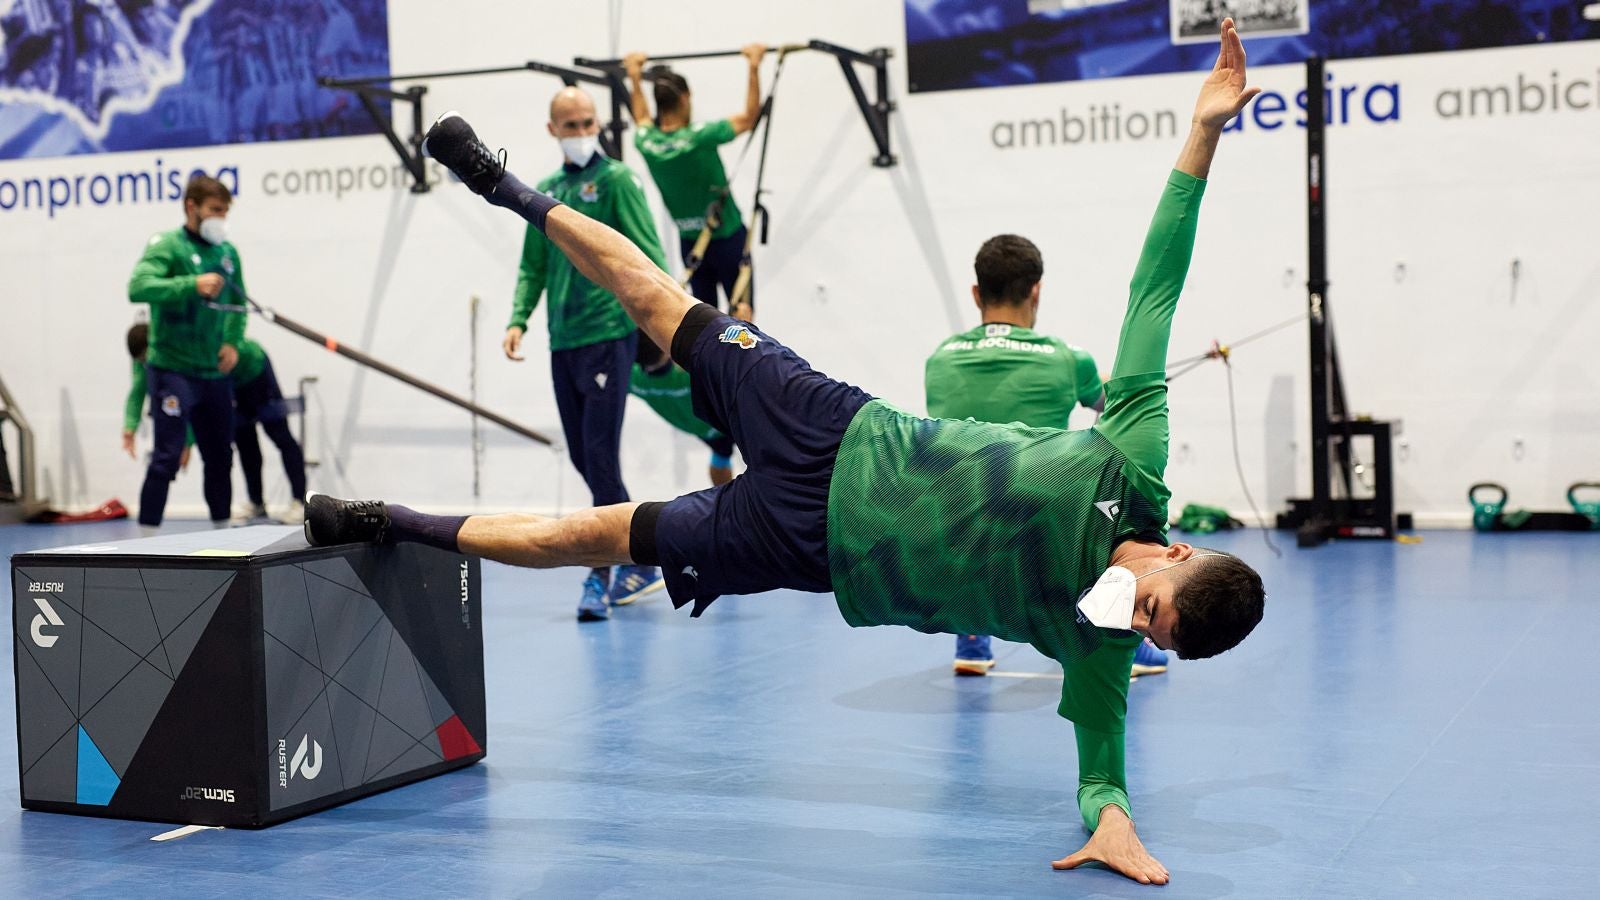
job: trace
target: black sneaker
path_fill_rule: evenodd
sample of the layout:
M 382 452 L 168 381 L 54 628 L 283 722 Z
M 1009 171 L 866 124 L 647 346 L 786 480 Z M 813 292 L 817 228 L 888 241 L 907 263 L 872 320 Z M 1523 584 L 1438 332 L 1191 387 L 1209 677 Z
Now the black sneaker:
M 376 500 L 343 500 L 314 492 L 306 495 L 303 530 L 307 542 L 314 546 L 326 546 L 339 544 L 383 541 L 389 525 L 385 504 Z
M 491 194 L 505 173 L 504 150 L 498 155 L 491 152 L 478 138 L 473 129 L 458 112 L 449 111 L 440 116 L 430 127 L 423 144 L 424 152 L 444 165 L 475 193 L 485 195 Z

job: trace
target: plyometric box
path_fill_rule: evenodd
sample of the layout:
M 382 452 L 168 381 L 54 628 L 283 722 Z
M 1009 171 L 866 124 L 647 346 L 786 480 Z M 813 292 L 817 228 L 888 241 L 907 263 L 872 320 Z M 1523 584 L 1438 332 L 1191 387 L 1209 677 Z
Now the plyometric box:
M 412 544 L 310 548 L 297 527 L 261 526 L 38 551 L 13 556 L 14 653 L 22 807 L 37 810 L 224 826 L 264 826 L 476 762 L 486 751 L 480 568 L 477 560 Z

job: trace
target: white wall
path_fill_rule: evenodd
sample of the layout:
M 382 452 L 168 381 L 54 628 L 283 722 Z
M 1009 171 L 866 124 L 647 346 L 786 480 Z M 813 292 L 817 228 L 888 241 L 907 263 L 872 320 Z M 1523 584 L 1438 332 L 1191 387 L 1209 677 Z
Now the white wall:
M 821 37 L 851 47 L 892 46 L 897 169 L 871 167 L 872 145 L 832 57 L 796 54 L 784 72 L 768 165 L 774 240 L 757 259 L 762 324 L 825 371 L 920 410 L 922 361 L 943 336 L 977 322 L 968 295 L 971 254 L 987 235 L 1014 230 L 1040 243 L 1047 267 L 1041 326 L 1095 352 L 1109 370 L 1128 280 L 1152 207 L 1182 137 L 996 149 L 995 124 L 1078 114 L 1091 104 L 1173 112 L 1185 122 L 1199 76 L 1191 74 L 907 96 L 900 2 L 626 4 L 615 49 L 604 4 L 390 2 L 392 70 L 399 72 L 566 59 L 640 46 L 672 52 Z M 1329 130 L 1331 298 L 1352 406 L 1404 422 L 1397 465 L 1400 507 L 1429 522 L 1464 521 L 1467 484 L 1493 478 L 1510 486 L 1513 505 L 1554 509 L 1567 482 L 1600 477 L 1600 266 L 1592 221 L 1600 202 L 1600 108 L 1447 120 L 1434 106 L 1440 91 L 1560 76 L 1588 82 L 1578 95 L 1600 106 L 1600 44 L 1582 44 L 1332 63 L 1336 85 L 1399 84 L 1400 121 L 1352 121 Z M 559 435 L 540 324 L 528 338 L 529 362 L 513 365 L 498 354 L 522 233 L 519 221 L 450 183 L 420 197 L 386 188 L 307 196 L 266 195 L 267 173 L 394 164 L 381 136 L 0 163 L 0 179 L 196 165 L 236 164 L 242 187 L 230 221 L 253 294 L 281 311 L 463 394 L 468 384 L 469 297 L 480 296 L 478 387 L 483 404 L 536 428 Z M 57 507 L 89 507 L 112 495 L 135 501 L 143 469 L 117 451 L 127 367 L 120 340 L 135 311 L 124 299 L 126 276 L 148 233 L 178 223 L 176 204 L 0 212 L 0 371 L 37 427 L 44 480 Z M 286 388 L 303 372 L 319 375 L 313 487 L 448 508 L 574 508 L 588 496 L 566 460 L 487 424 L 482 502 L 473 504 L 467 415 L 253 319 Z M 1263 131 L 1252 122 L 1223 141 L 1171 353 L 1185 357 L 1284 320 L 1306 307 L 1302 130 Z M 1306 340 L 1302 325 L 1240 348 L 1233 361 L 1242 457 L 1251 489 L 1268 514 L 1308 488 Z M 1211 363 L 1173 384 L 1173 500 L 1247 508 L 1232 466 L 1224 369 Z M 456 107 L 530 180 L 555 166 L 558 152 L 541 127 L 554 78 L 507 75 L 431 83 L 428 116 Z M 635 498 L 666 497 L 704 486 L 704 450 L 634 405 L 626 427 L 625 475 Z M 741 103 L 740 61 L 686 65 L 701 115 L 733 112 Z M 1258 67 L 1252 81 L 1292 97 L 1303 79 L 1299 66 Z M 173 487 L 172 512 L 202 510 L 197 472 Z M 747 210 L 754 160 L 739 175 L 740 204 Z M 268 448 L 268 490 L 287 495 Z

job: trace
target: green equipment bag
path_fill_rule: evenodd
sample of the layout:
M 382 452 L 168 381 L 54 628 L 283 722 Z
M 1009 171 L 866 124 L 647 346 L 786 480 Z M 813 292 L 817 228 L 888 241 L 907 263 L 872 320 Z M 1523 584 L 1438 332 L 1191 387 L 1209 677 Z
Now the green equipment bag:
M 1243 526 L 1242 522 L 1234 518 L 1223 508 L 1198 504 L 1186 504 L 1183 509 L 1174 527 L 1182 531 L 1198 534 L 1207 534 L 1222 530 L 1229 530 Z

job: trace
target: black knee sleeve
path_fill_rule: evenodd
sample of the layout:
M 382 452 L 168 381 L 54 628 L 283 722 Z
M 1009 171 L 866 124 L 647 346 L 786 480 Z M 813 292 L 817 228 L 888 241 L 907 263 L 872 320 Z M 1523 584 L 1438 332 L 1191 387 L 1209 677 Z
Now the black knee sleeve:
M 656 539 L 656 528 L 662 510 L 666 503 L 651 501 L 640 504 L 630 522 L 629 551 L 633 562 L 638 565 L 660 566 L 660 560 Z
M 685 315 L 673 337 L 670 352 L 674 361 L 685 370 L 691 370 L 691 352 L 696 341 L 708 325 L 723 314 L 717 307 L 701 303 L 692 307 Z

